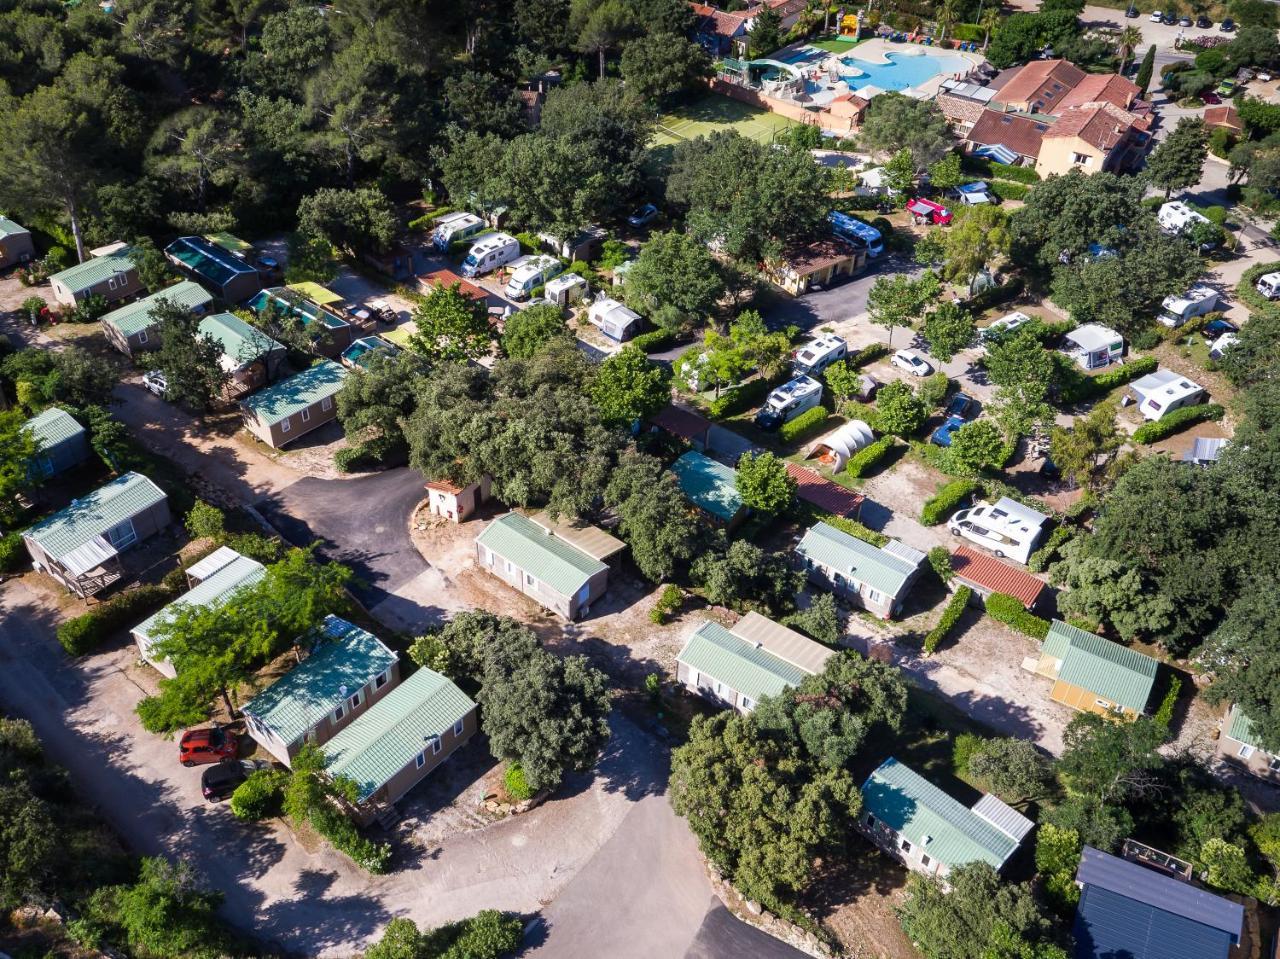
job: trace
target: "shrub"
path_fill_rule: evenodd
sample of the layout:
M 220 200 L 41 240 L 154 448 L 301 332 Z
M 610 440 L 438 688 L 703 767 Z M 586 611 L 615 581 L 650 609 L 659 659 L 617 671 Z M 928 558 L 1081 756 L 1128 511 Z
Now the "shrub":
M 0 538 L 0 573 L 10 573 L 21 569 L 28 561 L 28 556 L 22 536 L 19 532 L 13 531 Z
M 530 799 L 533 793 L 529 785 L 524 771 L 520 763 L 513 761 L 506 768 L 503 779 L 505 789 L 510 796 L 517 801 L 522 802 Z
M 223 512 L 218 508 L 198 498 L 185 518 L 185 526 L 190 536 L 195 539 L 204 538 L 210 538 L 219 541 L 225 535 L 225 518 Z
M 966 586 L 960 586 L 952 596 L 937 624 L 926 636 L 924 642 L 924 655 L 931 655 L 955 626 L 970 600 L 972 596 L 972 590 Z
M 681 606 L 683 599 L 683 594 L 679 587 L 673 584 L 668 584 L 663 589 L 649 615 L 651 622 L 660 625 L 665 623 Z
M 1153 357 L 1144 357 L 1131 361 L 1106 372 L 1091 377 L 1074 370 L 1075 376 L 1058 388 L 1058 400 L 1064 403 L 1076 403 L 1104 396 L 1111 391 L 1132 381 L 1155 371 L 1158 367 L 1158 360 Z
M 628 344 L 634 346 L 647 354 L 669 347 L 675 342 L 675 336 L 670 330 L 655 330 L 635 336 Z
M 389 869 L 392 849 L 388 843 L 375 843 L 362 836 L 356 826 L 334 804 L 324 801 L 310 810 L 309 823 L 339 851 L 347 855 L 360 867 L 374 875 L 385 874 Z
M 954 576 L 954 571 L 952 567 L 950 554 L 946 547 L 940 546 L 934 546 L 927 554 L 928 561 L 931 567 L 943 583 L 949 583 Z
M 890 541 L 889 537 L 876 531 L 853 519 L 823 512 L 816 509 L 810 509 L 811 524 L 821 521 L 854 537 L 881 548 Z
M 762 402 L 772 388 L 772 381 L 759 378 L 724 392 L 718 399 L 712 401 L 708 407 L 708 415 L 715 420 L 734 415 Z
M 845 362 L 852 368 L 859 368 L 885 356 L 889 353 L 888 344 L 876 343 L 867 346 L 846 358 Z
M 120 594 L 82 614 L 66 621 L 58 628 L 57 638 L 66 651 L 73 656 L 83 655 L 94 650 L 113 633 L 142 619 L 156 611 L 173 598 L 173 592 L 160 585 L 145 585 Z
M 961 158 L 962 170 L 972 175 L 985 178 L 995 178 L 1033 184 L 1040 181 L 1040 175 L 1032 167 L 1021 167 L 998 164 L 986 158 L 966 155 Z
M 264 564 L 270 564 L 280 559 L 281 553 L 281 545 L 279 541 L 256 533 L 245 533 L 231 536 L 226 544 L 242 555 Z
M 334 454 L 334 465 L 337 470 L 344 473 L 360 471 L 365 454 L 363 444 L 359 445 L 340 448 Z
M 1276 262 L 1254 265 L 1245 271 L 1236 288 L 1236 293 L 1239 300 L 1245 304 L 1251 312 L 1274 313 L 1280 310 L 1280 306 L 1268 299 L 1258 292 L 1255 285 L 1260 277 L 1277 270 Z
M 896 439 L 891 435 L 885 435 L 857 452 L 849 460 L 846 466 L 846 473 L 852 478 L 863 478 L 889 451 L 896 444 Z
M 933 526 L 943 522 L 960 503 L 979 489 L 979 484 L 971 480 L 959 479 L 945 484 L 922 506 L 921 521 L 924 525 Z
M 924 378 L 917 387 L 917 394 L 925 403 L 931 407 L 939 406 L 945 398 L 950 385 L 950 381 L 945 373 L 939 372 Z
M 1075 536 L 1077 531 L 1075 527 L 1063 525 L 1056 528 L 1041 547 L 1031 554 L 1027 564 L 1030 571 L 1038 573 L 1044 571 L 1057 557 L 1061 549 L 1069 540 Z
M 988 183 L 990 192 L 1002 201 L 1024 200 L 1032 188 L 1024 184 L 995 180 Z
M 1171 678 L 1169 687 L 1153 717 L 1156 723 L 1168 730 L 1171 726 L 1173 715 L 1182 686 L 1182 682 L 1179 677 L 1175 676 Z
M 779 429 L 779 438 L 784 443 L 795 442 L 817 434 L 825 428 L 829 415 L 823 406 L 817 406 L 802 413 L 791 420 L 784 422 Z
M 279 815 L 282 806 L 284 785 L 288 777 L 283 771 L 272 769 L 261 769 L 253 772 L 234 790 L 229 803 L 232 814 L 242 821 L 256 822 Z
M 985 607 L 988 614 L 995 620 L 1036 639 L 1043 640 L 1047 635 L 1050 625 L 1048 621 L 1029 612 L 1021 601 L 1013 596 L 1001 593 L 994 593 L 986 599 Z
M 1225 411 L 1221 404 L 1211 403 L 1184 407 L 1170 412 L 1159 420 L 1144 424 L 1135 431 L 1133 439 L 1136 443 L 1147 445 L 1157 442 L 1194 424 L 1205 421 L 1222 419 Z
M 981 752 L 986 740 L 981 736 L 971 733 L 962 733 L 955 737 L 953 746 L 952 765 L 957 776 L 963 776 L 967 774 L 970 761 L 975 754 Z

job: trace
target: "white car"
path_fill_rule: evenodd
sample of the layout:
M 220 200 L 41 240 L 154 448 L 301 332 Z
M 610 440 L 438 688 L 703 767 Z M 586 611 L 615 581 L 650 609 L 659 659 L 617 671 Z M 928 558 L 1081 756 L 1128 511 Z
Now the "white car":
M 146 373 L 143 378 L 143 387 L 155 395 L 163 397 L 167 389 L 167 381 L 163 373 L 158 370 L 153 370 Z
M 930 374 L 933 370 L 932 366 L 917 353 L 910 350 L 900 350 L 895 352 L 891 360 L 891 364 L 913 375 L 922 377 Z
M 1155 23 L 1162 23 L 1164 15 L 1161 10 L 1154 10 L 1149 17 L 1150 22 Z
M 987 327 L 980 331 L 980 338 L 984 341 L 995 339 L 1015 330 L 1031 321 L 1032 317 L 1020 311 L 1016 311 L 994 321 Z

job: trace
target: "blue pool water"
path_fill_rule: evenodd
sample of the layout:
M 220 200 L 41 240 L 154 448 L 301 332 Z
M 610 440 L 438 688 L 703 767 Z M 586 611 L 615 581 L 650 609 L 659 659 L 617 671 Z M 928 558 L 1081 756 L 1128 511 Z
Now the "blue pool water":
M 963 57 L 942 52 L 922 51 L 918 56 L 893 52 L 886 54 L 887 64 L 864 60 L 851 53 L 841 57 L 839 62 L 847 68 L 841 75 L 851 90 L 858 90 L 866 86 L 873 86 L 886 91 L 900 91 L 916 86 L 939 75 L 966 74 L 972 65 Z M 819 51 L 805 50 L 788 58 L 787 62 L 804 69 L 819 65 L 829 55 Z

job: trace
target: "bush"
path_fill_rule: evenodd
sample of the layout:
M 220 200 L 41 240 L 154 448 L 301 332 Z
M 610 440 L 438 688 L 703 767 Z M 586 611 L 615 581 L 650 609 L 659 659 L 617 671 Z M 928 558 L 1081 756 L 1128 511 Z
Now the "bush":
M 846 358 L 845 363 L 852 368 L 857 369 L 885 356 L 890 352 L 887 344 L 877 343 L 867 346 Z
M 380 875 L 388 872 L 391 858 L 391 846 L 387 843 L 375 843 L 362 836 L 354 823 L 335 806 L 325 800 L 310 811 L 309 823 L 339 851 L 347 855 L 359 866 L 371 874 Z
M 223 512 L 218 508 L 198 498 L 185 518 L 185 526 L 190 536 L 195 539 L 209 538 L 219 542 L 225 534 L 225 518 Z
M 925 655 L 931 655 L 955 626 L 970 600 L 972 596 L 972 590 L 966 586 L 960 586 L 951 597 L 937 625 L 926 635 L 923 648 Z
M 852 478 L 862 478 L 895 446 L 896 440 L 892 435 L 885 435 L 857 452 L 849 460 L 846 466 L 846 473 Z
M 921 521 L 924 525 L 933 526 L 943 522 L 960 503 L 979 489 L 979 484 L 971 480 L 959 479 L 945 484 L 929 499 L 924 503 L 921 513 Z
M 1021 601 L 1013 596 L 1001 593 L 993 593 L 985 602 L 986 612 L 995 620 L 1036 639 L 1043 640 L 1047 635 L 1050 625 L 1048 621 L 1029 612 Z
M 986 742 L 984 737 L 971 733 L 962 733 L 955 737 L 953 745 L 952 766 L 956 775 L 962 777 L 967 775 L 970 761 L 975 754 L 981 752 Z
M 23 568 L 29 560 L 24 541 L 19 532 L 13 531 L 0 538 L 0 573 L 11 573 Z
M 772 382 L 763 378 L 759 378 L 724 392 L 718 399 L 712 401 L 708 407 L 708 415 L 714 419 L 722 419 L 736 414 L 761 403 L 772 389 Z
M 256 822 L 279 815 L 283 800 L 283 788 L 289 774 L 273 769 L 261 769 L 253 772 L 234 790 L 229 803 L 232 814 L 242 821 Z
M 1076 527 L 1061 525 L 1056 528 L 1041 547 L 1030 555 L 1027 565 L 1029 570 L 1036 573 L 1043 572 L 1057 557 L 1062 547 L 1077 534 Z
M 940 406 L 947 394 L 951 382 L 945 373 L 939 372 L 924 378 L 917 387 L 917 396 L 930 407 Z
M 1205 403 L 1185 407 L 1169 412 L 1159 420 L 1147 423 L 1137 429 L 1133 436 L 1134 442 L 1145 445 L 1155 443 L 1192 425 L 1201 422 L 1221 419 L 1225 411 L 1219 403 Z
M 1012 201 L 1023 200 L 1028 195 L 1032 188 L 1022 184 L 1003 181 L 990 181 L 988 185 L 990 193 L 1003 201 Z
M 173 592 L 160 585 L 145 585 L 120 594 L 80 615 L 66 621 L 58 628 L 57 638 L 66 651 L 73 656 L 83 655 L 92 651 L 115 632 L 144 618 L 158 610 L 175 596 Z
M 995 163 L 988 159 L 975 156 L 967 155 L 962 157 L 961 167 L 965 172 L 978 177 L 1010 180 L 1028 184 L 1033 184 L 1039 182 L 1041 178 L 1034 168 L 1013 166 Z
M 519 762 L 512 761 L 506 768 L 503 779 L 505 789 L 510 796 L 518 802 L 522 802 L 530 799 L 533 793 L 522 767 Z
M 1179 677 L 1175 676 L 1171 678 L 1169 687 L 1153 717 L 1155 721 L 1167 730 L 1171 727 L 1174 710 L 1183 684 Z
M 1255 285 L 1260 277 L 1277 270 L 1277 264 L 1272 262 L 1253 266 L 1246 270 L 1236 288 L 1236 293 L 1239 300 L 1247 305 L 1251 312 L 1274 313 L 1280 311 L 1280 307 L 1258 292 Z
M 669 330 L 655 330 L 635 336 L 628 344 L 636 347 L 647 354 L 667 348 L 675 342 L 675 335 Z
M 673 584 L 668 584 L 663 589 L 657 601 L 649 614 L 650 621 L 658 625 L 664 624 L 681 606 L 683 599 L 683 594 L 679 587 Z
M 882 547 L 890 541 L 889 537 L 876 531 L 853 519 L 823 512 L 812 508 L 810 512 L 811 523 L 823 522 L 852 536 L 878 547 Z
M 829 414 L 822 406 L 817 406 L 802 413 L 791 420 L 784 422 L 779 429 L 779 438 L 784 443 L 794 442 L 816 435 L 826 427 Z
M 928 562 L 935 573 L 944 584 L 949 583 L 954 576 L 954 572 L 949 551 L 944 546 L 934 546 L 927 554 Z
M 1158 367 L 1158 361 L 1153 357 L 1143 357 L 1126 363 L 1108 371 L 1091 377 L 1080 373 L 1058 388 L 1058 401 L 1065 403 L 1076 403 L 1104 396 L 1114 389 L 1155 371 Z

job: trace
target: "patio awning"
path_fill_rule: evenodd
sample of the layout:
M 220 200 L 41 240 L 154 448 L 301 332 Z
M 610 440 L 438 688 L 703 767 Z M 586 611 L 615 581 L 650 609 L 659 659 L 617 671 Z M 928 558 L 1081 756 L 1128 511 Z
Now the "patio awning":
M 103 536 L 99 535 L 59 558 L 59 564 L 73 575 L 79 577 L 101 566 L 118 555 L 117 551 Z

